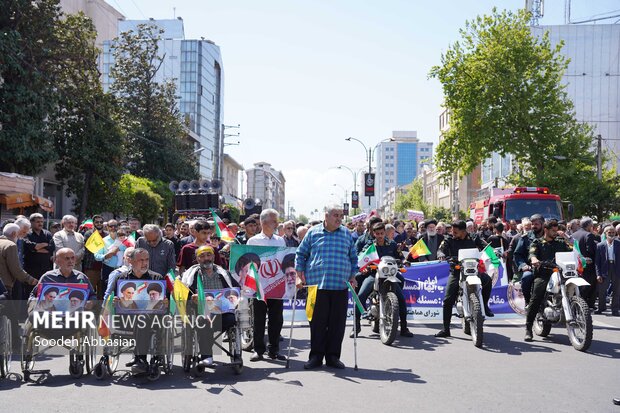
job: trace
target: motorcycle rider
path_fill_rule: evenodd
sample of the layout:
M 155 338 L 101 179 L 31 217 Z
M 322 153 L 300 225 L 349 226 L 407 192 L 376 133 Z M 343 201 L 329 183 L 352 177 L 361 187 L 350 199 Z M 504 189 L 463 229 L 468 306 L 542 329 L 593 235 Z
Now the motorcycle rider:
M 540 214 L 535 214 L 530 217 L 531 227 L 532 229 L 521 237 L 518 242 L 513 255 L 515 264 L 517 271 L 521 273 L 521 285 L 526 307 L 528 306 L 531 299 L 532 283 L 534 279 L 533 275 L 532 268 L 529 264 L 529 252 L 532 242 L 536 239 L 540 238 L 544 235 L 543 231 L 544 217 Z
M 372 234 L 379 259 L 384 256 L 388 256 L 396 259 L 399 256 L 398 251 L 398 246 L 395 241 L 387 239 L 385 235 L 385 224 L 382 222 L 376 222 L 372 228 Z M 402 282 L 402 286 L 398 283 L 394 285 L 394 291 L 399 301 L 400 335 L 403 337 L 413 337 L 413 335 L 407 327 L 407 308 L 405 298 L 402 289 L 404 285 L 404 277 L 399 272 L 396 277 Z M 356 277 L 357 281 L 360 286 L 358 295 L 361 302 L 365 307 L 366 301 L 373 289 L 375 278 L 373 274 L 366 271 L 363 273 L 359 273 Z M 358 335 L 361 330 L 361 315 L 356 306 L 355 311 L 355 328 Z M 351 330 L 350 337 L 354 337 L 355 331 Z M 370 240 L 364 249 L 373 244 Z
M 543 225 L 544 236 L 533 241 L 530 247 L 529 259 L 534 270 L 534 277 L 532 285 L 532 296 L 527 311 L 525 341 L 533 341 L 532 327 L 537 314 L 544 299 L 546 288 L 553 271 L 551 268 L 541 267 L 541 262 L 554 261 L 556 252 L 568 252 L 572 250 L 564 238 L 558 236 L 558 222 L 555 220 L 549 220 Z
M 443 260 L 458 257 L 458 250 L 476 248 L 481 250 L 487 245 L 479 236 L 474 240 L 467 232 L 467 226 L 465 221 L 460 220 L 452 223 L 453 237 L 445 239 L 440 246 L 438 252 L 438 259 Z M 434 335 L 437 337 L 450 337 L 450 323 L 452 315 L 452 309 L 457 299 L 459 288 L 459 274 L 453 270 L 452 265 L 450 273 L 447 281 L 443 303 L 443 329 Z M 478 275 L 482 282 L 482 294 L 485 311 L 488 317 L 493 317 L 494 315 L 488 306 L 488 301 L 491 295 L 492 281 L 489 275 L 485 273 L 479 272 Z

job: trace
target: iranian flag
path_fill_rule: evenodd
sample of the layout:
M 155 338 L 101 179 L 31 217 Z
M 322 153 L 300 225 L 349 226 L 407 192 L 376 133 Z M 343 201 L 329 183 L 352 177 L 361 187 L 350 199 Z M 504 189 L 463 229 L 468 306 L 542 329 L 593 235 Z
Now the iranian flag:
M 373 243 L 371 245 L 360 253 L 358 257 L 358 266 L 361 271 L 365 269 L 369 264 L 381 262 L 377 252 L 376 247 Z
M 260 284 L 260 277 L 257 269 L 253 262 L 252 264 L 251 262 L 249 271 L 245 279 L 243 287 L 251 290 L 256 292 L 256 298 L 264 301 L 264 293 L 261 285 Z
M 222 240 L 226 242 L 232 242 L 235 238 L 231 231 L 229 230 L 227 226 L 216 213 L 212 207 L 211 209 L 212 215 L 214 219 L 216 226 L 216 232 L 218 237 Z
M 573 252 L 575 256 L 575 259 L 577 263 L 577 270 L 579 274 L 582 274 L 584 269 L 586 266 L 586 261 L 580 250 L 579 246 L 578 241 L 575 240 L 573 246 Z
M 496 269 L 500 267 L 501 265 L 500 259 L 497 256 L 494 249 L 492 248 L 490 244 L 486 244 L 488 245 L 483 249 L 481 256 L 481 260 L 485 263 L 485 266 L 487 265 L 486 263 L 489 262 L 492 267 Z

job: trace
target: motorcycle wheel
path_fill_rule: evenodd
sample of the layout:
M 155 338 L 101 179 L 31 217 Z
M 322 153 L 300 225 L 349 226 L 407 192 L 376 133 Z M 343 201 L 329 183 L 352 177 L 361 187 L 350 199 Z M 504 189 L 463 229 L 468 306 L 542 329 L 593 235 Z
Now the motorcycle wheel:
M 593 333 L 592 317 L 588 306 L 586 302 L 583 298 L 577 296 L 573 296 L 570 301 L 570 310 L 573 317 L 573 321 L 566 324 L 569 340 L 574 348 L 579 351 L 585 351 L 590 347 L 592 339 Z
M 380 319 L 379 324 L 380 335 L 382 343 L 386 345 L 391 345 L 395 339 L 398 329 L 399 305 L 397 296 L 393 292 L 389 292 L 385 295 L 383 312 L 384 316 Z
M 480 302 L 476 293 L 471 293 L 469 296 L 471 312 L 472 312 L 471 319 L 469 322 L 470 326 L 472 341 L 474 345 L 479 348 L 482 347 L 483 337 L 483 320 L 482 311 Z
M 533 324 L 532 329 L 534 334 L 541 337 L 547 337 L 550 332 L 553 324 L 545 320 L 543 315 L 539 313 L 536 318 Z

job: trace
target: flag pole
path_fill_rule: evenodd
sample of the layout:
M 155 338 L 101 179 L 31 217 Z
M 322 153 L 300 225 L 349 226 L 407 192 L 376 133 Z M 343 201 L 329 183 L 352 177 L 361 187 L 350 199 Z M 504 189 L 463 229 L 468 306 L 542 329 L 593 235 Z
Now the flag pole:
M 355 307 L 354 305 L 353 320 L 354 340 L 354 370 L 358 372 L 357 357 L 357 332 L 355 314 Z
M 286 369 L 290 368 L 289 367 L 290 361 L 290 355 L 292 340 L 293 330 L 293 326 L 295 319 L 296 300 L 298 289 L 299 288 L 295 288 L 295 291 L 292 305 L 293 307 L 292 312 L 292 316 L 289 335 L 289 341 L 287 353 Z

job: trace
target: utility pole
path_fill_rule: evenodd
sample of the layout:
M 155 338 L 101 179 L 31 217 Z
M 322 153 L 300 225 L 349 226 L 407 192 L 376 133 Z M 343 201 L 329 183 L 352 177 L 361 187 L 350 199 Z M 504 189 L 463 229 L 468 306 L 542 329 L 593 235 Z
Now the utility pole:
M 597 135 L 597 177 L 599 181 L 602 181 L 602 135 L 598 134 L 600 135 Z

